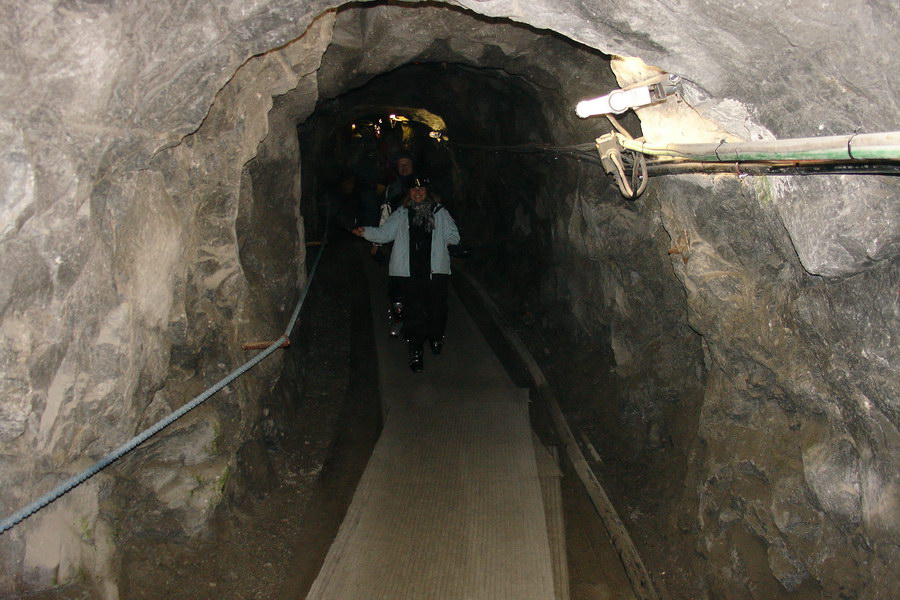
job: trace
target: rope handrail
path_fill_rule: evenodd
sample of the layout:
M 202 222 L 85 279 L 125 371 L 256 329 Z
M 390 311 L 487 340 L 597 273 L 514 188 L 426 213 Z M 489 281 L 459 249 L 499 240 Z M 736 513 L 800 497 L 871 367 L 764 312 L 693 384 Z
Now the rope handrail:
M 111 452 L 80 473 L 65 480 L 52 490 L 0 522 L 0 535 L 1 535 L 98 473 L 195 408 L 280 348 L 284 342 L 289 340 L 316 273 L 327 242 L 328 225 L 327 220 L 322 242 L 291 318 L 283 334 L 270 345 L 215 384 L 172 413 L 157 422 Z

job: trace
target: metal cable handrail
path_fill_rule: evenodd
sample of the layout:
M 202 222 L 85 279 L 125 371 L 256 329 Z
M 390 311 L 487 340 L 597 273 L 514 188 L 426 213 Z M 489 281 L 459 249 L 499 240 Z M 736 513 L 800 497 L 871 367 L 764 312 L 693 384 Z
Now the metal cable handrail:
M 291 318 L 282 336 L 237 369 L 184 405 L 103 457 L 91 466 L 80 473 L 65 480 L 55 488 L 0 522 L 0 535 L 34 514 L 113 463 L 157 433 L 204 402 L 210 397 L 259 363 L 288 341 L 314 278 L 327 242 L 328 221 L 327 218 L 323 240 Z

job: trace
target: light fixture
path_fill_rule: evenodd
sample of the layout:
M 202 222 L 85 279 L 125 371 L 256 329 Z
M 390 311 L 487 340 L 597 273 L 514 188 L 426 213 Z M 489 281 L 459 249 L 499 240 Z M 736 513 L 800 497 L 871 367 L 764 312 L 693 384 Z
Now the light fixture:
M 680 76 L 672 74 L 663 74 L 652 79 L 624 89 L 617 89 L 604 96 L 579 102 L 576 108 L 576 112 L 579 117 L 584 118 L 591 116 L 609 114 L 620 114 L 630 109 L 648 105 L 663 101 L 670 95 L 677 94 L 679 90 Z

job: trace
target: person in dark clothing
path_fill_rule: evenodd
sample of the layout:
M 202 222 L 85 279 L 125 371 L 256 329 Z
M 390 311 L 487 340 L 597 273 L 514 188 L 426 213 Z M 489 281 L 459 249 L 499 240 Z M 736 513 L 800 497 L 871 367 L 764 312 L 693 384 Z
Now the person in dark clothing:
M 394 242 L 389 267 L 389 275 L 401 278 L 404 302 L 403 334 L 408 343 L 410 368 L 415 372 L 421 372 L 424 367 L 423 347 L 427 339 L 434 354 L 439 354 L 443 347 L 447 318 L 447 301 L 450 264 L 449 245 L 458 244 L 460 239 L 456 223 L 437 196 L 430 194 L 427 188 L 428 182 L 423 178 L 415 178 L 412 183 L 402 207 L 392 213 L 381 227 L 359 227 L 353 230 L 354 234 L 376 243 Z
M 414 165 L 411 155 L 404 150 L 395 155 L 396 177 L 385 187 L 384 200 L 381 206 L 381 219 L 379 225 L 383 225 L 387 218 L 402 205 L 406 198 L 414 177 Z M 389 276 L 388 287 L 388 299 L 389 303 L 388 316 L 390 323 L 389 333 L 393 337 L 398 337 L 402 328 L 403 308 L 403 301 L 402 278 L 395 276 Z M 390 251 L 388 247 L 379 247 L 379 251 L 387 255 Z
M 395 179 L 388 184 L 385 189 L 384 201 L 389 207 L 389 212 L 393 212 L 401 205 L 405 198 L 411 182 L 414 176 L 414 164 L 410 154 L 406 151 L 398 153 L 395 163 L 397 175 Z M 384 214 L 384 208 L 381 213 Z
M 354 138 L 349 160 L 351 170 L 355 178 L 355 192 L 358 197 L 360 205 L 360 225 L 376 225 L 379 221 L 379 194 L 377 190 L 379 175 L 376 162 L 376 152 L 377 140 L 376 135 L 370 127 L 360 128 L 359 138 Z
M 321 219 L 325 220 L 330 218 L 335 225 L 343 229 L 351 229 L 362 224 L 361 215 L 362 210 L 356 177 L 349 171 L 343 173 L 339 179 L 337 186 L 324 196 L 323 206 L 320 210 Z

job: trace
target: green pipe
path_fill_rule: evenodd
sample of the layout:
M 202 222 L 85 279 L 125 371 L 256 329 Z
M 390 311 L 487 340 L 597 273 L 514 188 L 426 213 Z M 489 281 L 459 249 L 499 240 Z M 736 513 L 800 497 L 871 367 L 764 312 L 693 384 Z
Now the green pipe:
M 691 162 L 687 161 L 681 162 L 660 161 L 656 163 L 647 162 L 647 170 L 650 175 L 660 176 L 684 174 L 728 174 L 740 176 L 781 175 L 797 176 L 821 174 L 842 175 L 883 175 L 896 176 L 900 175 L 900 162 L 884 161 L 859 162 L 855 161 L 831 161 L 806 163 L 797 162 L 778 164 L 754 162 Z
M 627 149 L 649 155 L 675 157 L 708 162 L 819 160 L 900 160 L 900 131 L 878 133 L 766 141 L 683 144 L 651 144 L 618 136 L 620 144 Z

